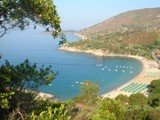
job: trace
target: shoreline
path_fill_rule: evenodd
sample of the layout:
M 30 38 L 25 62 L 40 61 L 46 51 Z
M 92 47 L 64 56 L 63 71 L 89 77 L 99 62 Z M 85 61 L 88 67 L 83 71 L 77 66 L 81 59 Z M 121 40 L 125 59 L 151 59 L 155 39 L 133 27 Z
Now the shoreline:
M 83 40 L 87 39 L 87 37 L 83 35 L 76 33 L 74 33 L 74 35 L 82 39 Z
M 158 68 L 159 64 L 158 66 L 158 63 L 152 60 L 149 60 L 143 57 L 139 56 L 129 55 L 115 54 L 111 54 L 106 51 L 98 50 L 81 50 L 74 47 L 63 46 L 59 48 L 59 50 L 71 52 L 81 53 L 85 53 L 90 54 L 95 56 L 104 57 L 120 57 L 133 58 L 140 61 L 141 62 L 143 67 L 141 72 L 134 78 L 127 82 L 114 89 L 109 92 L 107 92 L 101 95 L 103 99 L 104 98 L 114 98 L 118 95 L 121 94 L 126 95 L 128 96 L 132 94 L 133 93 L 129 93 L 127 92 L 121 91 L 121 89 L 131 84 L 132 83 L 136 83 L 145 84 L 149 85 L 151 81 L 156 80 L 154 79 L 159 79 L 160 77 L 160 76 L 154 77 L 147 77 L 148 73 L 153 72 L 159 73 L 160 75 L 160 70 Z M 154 64 L 156 66 L 157 66 L 158 67 L 153 68 L 150 67 L 150 64 Z M 146 93 L 147 90 L 143 90 L 145 91 L 141 91 L 142 93 Z

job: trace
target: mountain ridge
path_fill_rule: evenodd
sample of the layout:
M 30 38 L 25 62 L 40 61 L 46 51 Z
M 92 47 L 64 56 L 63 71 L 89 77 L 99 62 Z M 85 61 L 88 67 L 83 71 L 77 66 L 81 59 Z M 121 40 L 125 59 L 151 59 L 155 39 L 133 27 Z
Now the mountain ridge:
M 160 7 L 156 7 L 158 8 L 147 8 L 138 10 L 134 10 L 122 13 L 119 14 L 104 21 L 88 28 L 82 30 L 77 33 L 80 34 L 87 37 L 87 38 L 92 39 L 97 37 L 100 36 L 102 37 L 107 35 L 110 34 L 118 32 L 122 33 L 126 32 L 130 33 L 134 33 L 133 35 L 131 34 L 128 37 L 129 39 L 133 37 L 134 35 L 140 38 L 146 35 L 149 35 L 146 37 L 150 37 L 151 40 L 147 42 L 147 44 L 151 44 L 154 40 L 152 39 L 158 39 L 160 36 Z M 137 40 L 135 40 L 135 44 L 138 43 L 139 45 L 139 39 Z M 130 43 L 131 40 L 127 40 L 130 42 L 128 42 L 125 40 L 124 39 L 125 43 Z M 142 36 L 139 34 L 143 33 Z M 142 44 L 144 44 L 143 42 Z M 132 42 L 131 43 L 132 45 Z M 134 42 L 133 43 L 134 45 Z

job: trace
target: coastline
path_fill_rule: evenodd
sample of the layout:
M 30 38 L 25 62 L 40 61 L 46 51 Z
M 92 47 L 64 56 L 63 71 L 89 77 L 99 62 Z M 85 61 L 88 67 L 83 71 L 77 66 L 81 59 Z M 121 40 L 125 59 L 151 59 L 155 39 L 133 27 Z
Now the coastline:
M 76 33 L 74 33 L 74 35 L 82 39 L 83 40 L 87 39 L 87 37 L 83 35 Z
M 63 46 L 59 48 L 59 50 L 71 52 L 84 53 L 91 54 L 95 56 L 104 57 L 122 57 L 133 58 L 138 60 L 142 63 L 143 67 L 142 71 L 134 78 L 132 79 L 128 82 L 123 84 L 117 88 L 111 91 L 101 95 L 103 99 L 104 98 L 114 98 L 118 95 L 121 94 L 126 95 L 128 96 L 132 94 L 133 93 L 129 93 L 127 92 L 121 91 L 121 89 L 131 84 L 132 83 L 136 83 L 145 84 L 149 85 L 151 81 L 156 80 L 154 79 L 159 79 L 160 77 L 160 76 L 154 77 L 147 77 L 148 73 L 153 72 L 159 73 L 160 75 L 160 70 L 158 68 L 158 64 L 158 63 L 152 60 L 149 60 L 145 58 L 140 56 L 128 55 L 115 54 L 111 54 L 106 51 L 98 50 L 81 50 L 74 47 Z M 150 67 L 150 64 L 154 64 L 156 67 L 157 65 L 157 67 L 153 68 Z M 145 94 L 147 90 L 147 89 L 143 91 L 140 91 Z

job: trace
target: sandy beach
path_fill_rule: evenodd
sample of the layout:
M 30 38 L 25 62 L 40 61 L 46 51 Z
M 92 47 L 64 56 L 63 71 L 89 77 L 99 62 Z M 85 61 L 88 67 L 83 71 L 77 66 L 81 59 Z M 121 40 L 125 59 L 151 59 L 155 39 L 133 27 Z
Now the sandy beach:
M 154 62 L 156 61 L 148 60 L 145 58 L 137 56 L 126 56 L 129 57 L 134 58 L 140 60 L 142 62 L 143 66 L 143 68 L 140 74 L 133 79 L 117 88 L 109 92 L 102 95 L 103 98 L 107 98 L 105 97 L 111 98 L 115 98 L 117 95 L 122 94 L 126 95 L 128 96 L 132 94 L 132 93 L 121 91 L 121 89 L 129 85 L 129 84 L 136 83 L 145 84 L 149 85 L 151 81 L 156 80 L 154 79 L 159 79 L 160 77 L 160 76 L 150 77 L 149 78 L 148 73 L 154 72 L 156 73 L 160 73 L 160 70 L 159 69 L 155 67 L 156 68 L 152 68 L 148 65 L 152 64 L 156 65 L 158 68 L 158 63 Z M 141 92 L 142 93 L 146 93 L 147 89 Z
M 58 49 L 61 50 L 71 52 L 75 52 L 91 54 L 97 56 L 112 56 L 127 57 L 136 59 L 140 61 L 141 61 L 141 62 L 143 66 L 143 68 L 140 74 L 133 79 L 126 83 L 111 91 L 102 95 L 103 98 L 107 98 L 105 97 L 111 98 L 115 98 L 117 95 L 122 94 L 126 95 L 128 96 L 132 94 L 132 93 L 121 91 L 121 89 L 133 83 L 147 84 L 148 86 L 150 83 L 150 82 L 156 79 L 159 79 L 160 77 L 160 70 L 158 68 L 158 63 L 152 60 L 149 60 L 145 58 L 140 56 L 126 55 L 112 54 L 108 54 L 107 51 L 105 52 L 101 50 L 88 50 L 84 51 L 73 47 L 62 46 L 62 47 Z M 159 75 L 152 77 L 148 76 L 149 72 L 150 73 L 153 72 L 159 74 Z M 145 93 L 147 90 L 146 88 L 143 92 L 142 90 L 141 93 Z M 155 67 L 151 67 L 152 64 Z

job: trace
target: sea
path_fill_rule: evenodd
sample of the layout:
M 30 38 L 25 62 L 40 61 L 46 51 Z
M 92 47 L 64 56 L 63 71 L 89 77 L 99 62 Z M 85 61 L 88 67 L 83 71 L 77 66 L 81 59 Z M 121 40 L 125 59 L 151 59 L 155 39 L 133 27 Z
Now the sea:
M 56 78 L 50 85 L 46 86 L 40 86 L 39 91 L 55 95 L 59 99 L 63 100 L 67 100 L 72 98 L 76 96 L 80 93 L 80 87 L 84 81 L 89 80 L 94 82 L 99 85 L 99 95 L 106 93 L 114 89 L 136 77 L 142 70 L 143 67 L 140 61 L 132 58 L 120 57 L 97 57 L 89 54 L 81 53 L 77 53 L 62 51 L 58 50 L 59 46 L 59 42 L 60 38 L 54 39 L 51 34 L 43 32 L 42 30 L 28 29 L 24 31 L 17 30 L 13 30 L 9 32 L 4 36 L 0 40 L 0 54 L 2 57 L 0 60 L 0 64 L 3 64 L 5 60 L 9 60 L 10 63 L 14 65 L 18 64 L 22 62 L 26 59 L 29 59 L 31 63 L 37 63 L 38 66 L 43 66 L 41 65 L 47 66 L 51 65 L 54 72 L 59 72 Z M 66 33 L 66 37 L 69 42 L 73 42 L 81 39 L 72 33 Z

